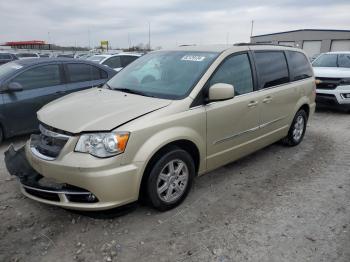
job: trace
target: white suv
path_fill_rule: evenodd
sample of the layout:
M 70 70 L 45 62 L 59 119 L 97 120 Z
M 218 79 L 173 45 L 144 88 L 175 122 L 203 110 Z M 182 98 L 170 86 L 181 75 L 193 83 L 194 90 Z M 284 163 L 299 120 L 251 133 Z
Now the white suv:
M 323 105 L 335 107 L 341 109 L 350 110 L 350 52 L 329 52 L 321 55 L 312 63 L 314 70 L 315 76 L 317 80 L 317 94 L 316 101 L 318 105 Z

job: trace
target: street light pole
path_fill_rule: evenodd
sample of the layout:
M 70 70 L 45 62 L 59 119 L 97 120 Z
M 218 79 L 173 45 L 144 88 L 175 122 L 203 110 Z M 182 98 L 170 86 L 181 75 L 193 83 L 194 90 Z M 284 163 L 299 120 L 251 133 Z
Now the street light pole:
M 251 38 L 253 34 L 254 24 L 254 20 L 252 20 L 251 23 L 251 32 L 250 36 Z
M 148 47 L 150 52 L 151 48 L 151 24 L 149 21 L 149 25 L 148 38 L 149 38 L 148 41 Z

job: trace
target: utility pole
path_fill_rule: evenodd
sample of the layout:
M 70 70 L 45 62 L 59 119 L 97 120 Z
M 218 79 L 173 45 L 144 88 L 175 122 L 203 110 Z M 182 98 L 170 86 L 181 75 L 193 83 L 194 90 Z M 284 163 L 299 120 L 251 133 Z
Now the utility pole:
M 251 23 L 251 32 L 250 36 L 251 38 L 253 34 L 254 24 L 254 20 L 252 20 Z
M 91 48 L 91 42 L 90 29 L 88 29 L 88 44 L 90 50 Z
M 150 52 L 151 50 L 151 24 L 149 21 L 149 25 L 148 38 L 148 46 Z
M 128 31 L 128 48 L 130 52 L 131 45 L 130 34 Z

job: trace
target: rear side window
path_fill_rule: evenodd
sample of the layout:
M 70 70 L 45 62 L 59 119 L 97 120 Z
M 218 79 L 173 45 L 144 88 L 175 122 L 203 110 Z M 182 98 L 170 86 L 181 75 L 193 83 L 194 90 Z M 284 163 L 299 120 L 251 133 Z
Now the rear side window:
M 44 66 L 41 66 L 30 69 L 20 74 L 11 81 L 12 82 L 17 82 L 21 84 L 24 90 L 25 89 L 33 89 L 54 86 L 59 85 L 61 84 L 60 73 L 59 65 L 48 65 Z
M 235 55 L 228 58 L 222 63 L 212 77 L 210 81 L 210 86 L 219 83 L 224 83 L 233 85 L 235 89 L 235 95 L 239 95 L 251 92 L 254 90 L 252 74 L 250 63 L 249 59 L 247 54 L 238 54 L 240 55 Z
M 269 51 L 264 52 L 255 52 L 255 58 L 257 69 L 259 75 L 260 87 L 262 89 L 283 84 L 289 82 L 289 75 L 287 63 L 283 52 Z
M 287 51 L 287 54 L 290 67 L 291 75 L 291 81 L 295 81 L 307 78 L 312 77 L 313 74 L 312 71 L 309 61 L 304 54 L 299 52 L 293 51 Z
M 100 69 L 94 66 L 85 64 L 67 64 L 67 68 L 69 73 L 69 78 L 71 83 L 80 82 L 91 81 L 101 79 Z
M 121 56 L 121 61 L 122 67 L 126 67 L 129 64 L 138 58 L 139 57 L 133 56 Z
M 118 68 L 122 67 L 121 60 L 119 56 L 115 56 L 117 57 L 112 57 L 108 59 L 104 62 L 103 61 L 103 65 L 106 65 L 110 67 L 111 68 Z

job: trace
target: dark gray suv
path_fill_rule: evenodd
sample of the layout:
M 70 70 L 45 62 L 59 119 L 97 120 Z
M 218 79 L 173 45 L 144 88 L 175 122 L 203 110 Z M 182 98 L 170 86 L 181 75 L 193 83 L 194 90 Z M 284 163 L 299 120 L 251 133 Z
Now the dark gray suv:
M 68 59 L 52 59 L 42 58 L 40 59 L 30 59 L 14 61 L 0 66 L 0 140 L 17 135 L 36 131 L 38 127 L 36 113 L 41 107 L 49 102 L 72 92 L 103 85 L 109 79 L 117 73 L 114 70 L 88 61 Z

